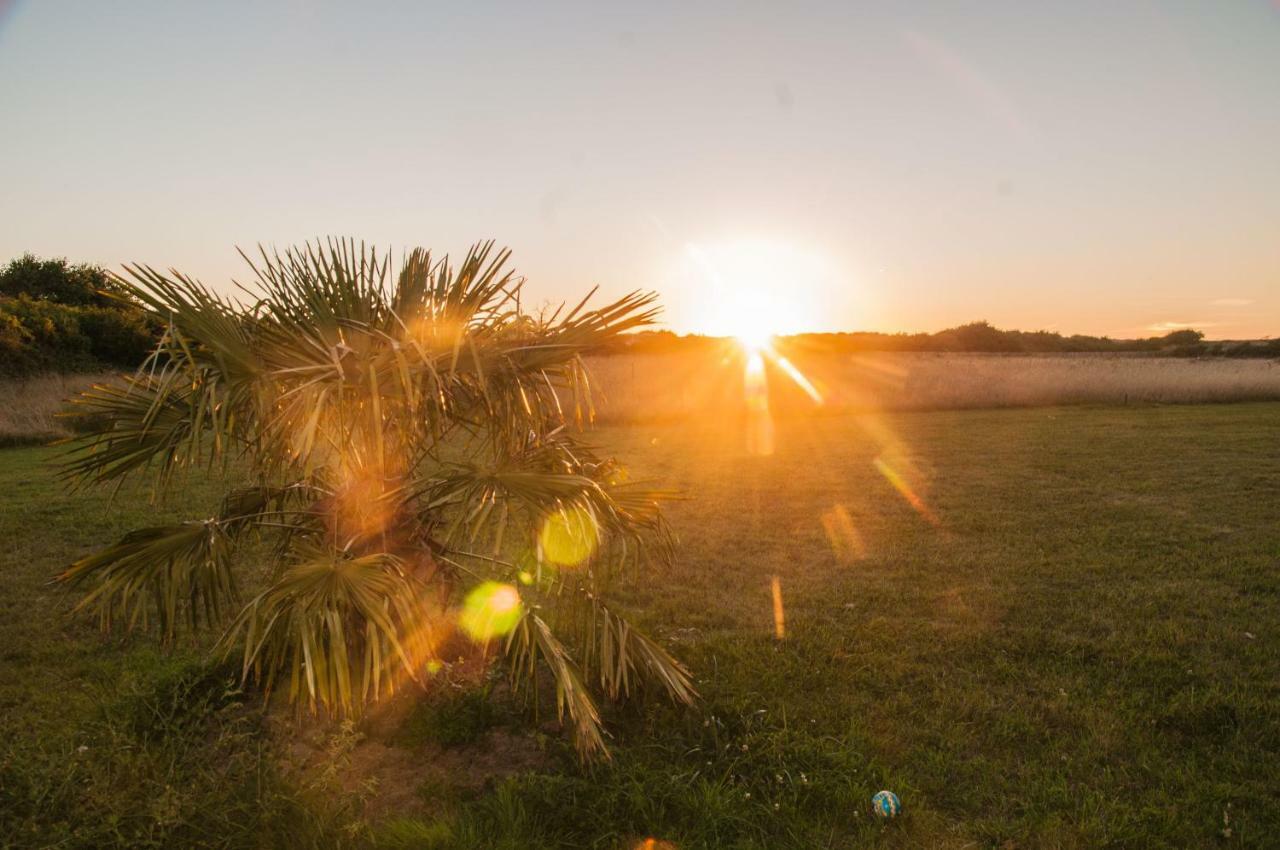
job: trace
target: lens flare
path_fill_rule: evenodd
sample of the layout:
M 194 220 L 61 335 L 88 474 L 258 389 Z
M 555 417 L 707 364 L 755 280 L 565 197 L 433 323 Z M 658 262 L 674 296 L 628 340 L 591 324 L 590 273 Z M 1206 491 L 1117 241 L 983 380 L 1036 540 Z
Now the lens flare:
M 786 638 L 785 615 L 780 580 L 779 576 L 773 576 L 771 582 L 775 636 L 779 641 Z
M 938 525 L 939 521 L 924 501 L 915 491 L 901 474 L 885 460 L 884 456 L 879 456 L 872 462 L 875 467 L 914 510 L 918 513 L 927 521 L 934 525 Z
M 786 374 L 818 405 L 823 405 L 823 398 L 811 381 L 793 365 L 789 359 L 774 353 L 774 361 L 778 366 Z
M 632 850 L 678 850 L 676 844 L 663 840 L 649 837 L 639 841 L 632 846 Z
M 515 627 L 524 613 L 520 594 L 514 585 L 488 581 L 477 586 L 466 597 L 458 621 L 459 627 L 475 641 L 485 641 L 507 634 Z
M 600 527 L 593 513 L 583 506 L 576 505 L 553 512 L 543 523 L 538 538 L 540 554 L 544 560 L 557 565 L 570 567 L 580 565 L 594 553 L 600 542 Z
M 749 454 L 761 456 L 771 455 L 774 451 L 774 424 L 769 405 L 769 395 L 763 357 L 759 351 L 749 354 L 744 371 L 744 398 L 746 407 L 747 449 Z
M 845 564 L 866 557 L 866 548 L 862 537 L 854 525 L 851 517 L 844 505 L 837 504 L 822 515 L 821 522 L 830 546 L 838 561 Z

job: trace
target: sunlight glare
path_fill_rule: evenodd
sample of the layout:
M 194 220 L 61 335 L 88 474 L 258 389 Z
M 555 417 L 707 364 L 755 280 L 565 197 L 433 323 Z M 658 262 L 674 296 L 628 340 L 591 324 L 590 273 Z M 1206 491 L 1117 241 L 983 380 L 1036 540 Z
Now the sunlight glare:
M 744 371 L 744 399 L 746 407 L 747 453 L 759 456 L 767 456 L 774 453 L 774 424 L 769 405 L 769 394 L 763 356 L 758 350 L 748 356 Z
M 812 382 L 792 364 L 790 360 L 784 356 L 775 354 L 773 358 L 775 363 L 809 396 L 812 401 L 819 405 L 823 405 L 823 398 Z
M 874 459 L 873 464 L 886 480 L 920 516 L 933 525 L 939 525 L 938 520 L 924 500 L 909 483 L 904 476 L 882 455 Z
M 751 322 L 744 322 L 735 335 L 737 340 L 748 353 L 755 353 L 767 350 L 772 346 L 773 334 L 762 322 L 759 326 L 749 326 Z
M 824 324 L 824 306 L 839 285 L 828 263 L 816 254 L 783 241 L 758 239 L 737 239 L 706 244 L 691 243 L 686 246 L 694 311 L 700 332 L 708 335 L 736 338 L 749 351 L 767 348 L 775 336 L 811 331 Z

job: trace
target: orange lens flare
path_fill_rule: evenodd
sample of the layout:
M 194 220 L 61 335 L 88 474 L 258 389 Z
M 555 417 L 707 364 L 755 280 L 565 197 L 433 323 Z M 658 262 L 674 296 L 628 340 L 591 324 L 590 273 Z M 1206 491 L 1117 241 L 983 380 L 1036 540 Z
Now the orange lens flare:
M 866 549 L 863 539 L 854 525 L 851 517 L 844 505 L 836 505 L 822 515 L 821 522 L 830 546 L 838 561 L 842 563 L 848 563 L 866 557 Z
M 780 580 L 779 576 L 773 576 L 771 582 L 775 636 L 779 641 L 786 638 L 785 615 Z
M 755 351 L 747 359 L 744 374 L 744 392 L 747 423 L 747 450 L 749 454 L 764 456 L 774 454 L 774 424 L 770 409 L 767 379 L 762 353 Z
M 915 510 L 927 521 L 934 525 L 938 525 L 939 521 L 930 510 L 924 501 L 898 472 L 881 456 L 872 461 L 874 466 L 906 501 Z
M 332 518 L 333 532 L 338 536 L 340 545 L 345 545 L 352 540 L 372 537 L 385 532 L 391 527 L 395 518 L 394 501 L 388 498 L 388 485 L 375 471 L 358 469 L 346 473 L 347 481 L 335 494 Z
M 823 404 L 823 397 L 805 375 L 798 370 L 786 356 L 775 355 L 774 362 L 818 405 Z

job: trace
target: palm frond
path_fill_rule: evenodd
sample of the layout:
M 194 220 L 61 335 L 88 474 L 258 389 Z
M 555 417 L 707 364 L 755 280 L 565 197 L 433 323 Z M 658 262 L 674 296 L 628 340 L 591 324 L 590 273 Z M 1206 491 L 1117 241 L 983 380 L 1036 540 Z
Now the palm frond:
M 583 668 L 589 676 L 594 672 L 604 693 L 614 701 L 631 696 L 633 688 L 648 685 L 658 686 L 674 703 L 691 705 L 697 696 L 689 671 L 677 660 L 625 618 L 593 597 L 583 640 Z
M 237 591 L 231 564 L 233 542 L 215 519 L 134 530 L 116 544 L 75 562 L 57 578 L 61 581 L 89 590 L 76 607 L 97 611 L 104 629 L 121 620 L 130 627 L 147 626 L 153 614 L 165 639 L 173 638 L 178 623 L 185 618 L 192 628 L 220 621 L 226 604 L 236 598 Z
M 232 489 L 214 519 L 142 530 L 70 567 L 63 579 L 88 589 L 81 606 L 97 609 L 104 623 L 157 621 L 168 638 L 183 615 L 195 626 L 218 621 L 235 592 L 231 554 L 245 534 L 271 538 L 267 588 L 241 607 L 218 645 L 241 653 L 244 672 L 270 690 L 286 677 L 290 698 L 313 709 L 351 715 L 410 679 L 432 651 L 450 597 L 473 578 L 513 580 L 514 567 L 500 562 L 513 528 L 522 550 L 548 552 L 561 536 L 583 538 L 558 562 L 581 564 L 585 595 L 537 580 L 528 592 L 549 605 L 523 617 L 507 642 L 512 669 L 527 680 L 544 667 L 556 679 L 559 711 L 570 715 L 583 754 L 606 752 L 593 690 L 619 700 L 651 684 L 679 703 L 694 698 L 687 670 L 602 602 L 610 577 L 644 561 L 670 559 L 673 539 L 658 504 L 672 492 L 627 480 L 622 467 L 574 440 L 567 430 L 594 418 L 593 393 L 583 356 L 656 319 L 655 296 L 636 292 L 594 308 L 587 297 L 571 308 L 532 316 L 521 305 L 522 279 L 508 268 L 509 252 L 481 242 L 456 261 L 414 249 L 395 270 L 390 253 L 354 240 L 330 239 L 280 251 L 261 248 L 250 262 L 255 279 L 233 300 L 180 273 L 131 264 L 117 281 L 122 291 L 167 327 L 153 355 L 136 375 L 86 391 L 75 405 L 91 428 L 65 458 L 64 472 L 72 481 L 98 484 L 149 471 L 164 485 L 177 471 L 209 466 L 245 473 L 250 484 Z M 494 549 L 475 576 L 460 564 L 481 537 Z
M 119 478 L 157 464 L 161 481 L 167 480 L 176 469 L 197 464 L 202 460 L 199 425 L 193 420 L 192 395 L 188 392 L 176 391 L 171 387 L 162 388 L 151 380 L 136 378 L 115 383 L 95 385 L 73 400 L 74 415 L 83 417 L 91 423 L 102 422 L 104 427 L 73 443 L 64 461 L 63 472 L 68 478 L 84 482 L 102 482 Z M 197 405 L 197 409 L 208 410 L 207 406 Z
M 253 677 L 270 692 L 283 674 L 288 676 L 290 700 L 305 701 L 313 712 L 322 708 L 339 717 L 358 713 L 365 704 L 395 690 L 400 685 L 417 677 L 417 668 L 434 653 L 434 636 L 429 626 L 439 618 L 425 605 L 426 590 L 408 574 L 401 559 L 385 552 L 351 558 L 340 552 L 304 551 L 274 584 L 248 603 L 218 643 L 224 653 L 241 644 L 244 677 Z
M 544 620 L 530 612 L 524 615 L 507 638 L 506 647 L 513 688 L 525 687 L 536 691 L 540 660 L 549 670 L 555 685 L 558 717 L 563 721 L 566 711 L 573 723 L 575 744 L 583 761 L 596 757 L 609 758 L 599 712 L 584 683 L 576 664 L 567 650 Z

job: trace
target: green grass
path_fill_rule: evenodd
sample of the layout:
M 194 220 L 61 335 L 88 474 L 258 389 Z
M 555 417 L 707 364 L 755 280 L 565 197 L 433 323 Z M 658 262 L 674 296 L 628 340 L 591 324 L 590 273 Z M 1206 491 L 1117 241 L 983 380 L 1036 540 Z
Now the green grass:
M 612 765 L 581 771 L 566 747 L 554 747 L 553 766 L 462 795 L 435 816 L 406 812 L 372 831 L 382 847 L 627 847 L 651 835 L 680 847 L 1268 847 L 1280 835 L 1280 404 L 919 413 L 781 421 L 772 458 L 745 458 L 732 425 L 607 428 L 595 440 L 632 462 L 636 477 L 656 475 L 684 489 L 690 500 L 673 504 L 681 560 L 671 572 L 647 575 L 629 590 L 630 604 L 695 670 L 704 702 L 691 713 L 654 705 L 611 711 Z M 67 617 L 71 599 L 46 581 L 62 565 L 127 528 L 157 521 L 151 510 L 105 493 L 65 494 L 45 466 L 49 449 L 0 452 L 0 846 L 187 846 L 200 831 L 221 827 L 220 846 L 334 846 L 349 839 L 350 813 L 276 772 L 257 715 L 244 706 L 222 671 L 191 660 L 190 647 L 174 659 L 142 639 L 100 639 L 91 624 Z M 466 697 L 418 709 L 387 740 L 470 746 L 493 720 L 468 714 Z M 839 506 L 861 539 L 862 557 L 844 557 L 829 542 L 822 518 Z M 905 813 L 887 826 L 869 817 L 868 798 L 882 787 L 897 791 Z M 919 496 L 935 524 L 910 505 L 879 470 L 893 468 Z M 213 489 L 194 485 L 172 515 L 207 511 Z M 776 640 L 771 581 L 778 577 L 786 615 L 786 639 Z

